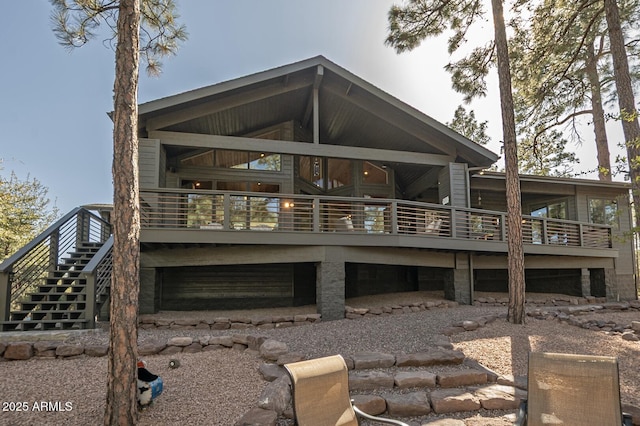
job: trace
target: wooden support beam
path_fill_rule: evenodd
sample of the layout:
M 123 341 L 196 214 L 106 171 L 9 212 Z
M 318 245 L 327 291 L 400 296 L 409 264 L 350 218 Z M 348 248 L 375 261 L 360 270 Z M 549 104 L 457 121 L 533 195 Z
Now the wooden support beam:
M 374 161 L 440 166 L 444 166 L 455 160 L 452 156 L 437 154 L 431 154 L 357 147 L 296 142 L 256 139 L 240 137 L 161 131 L 150 132 L 150 137 L 161 140 L 162 145 L 186 146 L 196 148 L 209 148 L 256 151 L 286 154 L 332 157 L 351 159 L 364 159 Z

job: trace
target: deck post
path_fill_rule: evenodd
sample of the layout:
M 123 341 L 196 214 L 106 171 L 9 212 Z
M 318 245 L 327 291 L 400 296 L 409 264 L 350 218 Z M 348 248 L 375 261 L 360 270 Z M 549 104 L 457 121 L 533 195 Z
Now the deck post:
M 9 321 L 11 298 L 11 282 L 10 277 L 12 273 L 10 270 L 4 272 L 0 272 L 0 321 Z
M 96 289 L 96 278 L 95 273 L 96 272 L 85 275 L 85 295 L 86 299 L 85 316 L 87 320 L 86 328 L 91 329 L 95 328 L 96 304 L 96 297 L 95 293 Z
M 587 297 L 591 296 L 591 274 L 589 269 L 587 268 L 581 268 L 581 287 L 582 297 Z
M 345 300 L 345 265 L 344 261 L 330 261 L 319 262 L 316 267 L 316 298 L 317 312 L 321 314 L 323 321 L 328 321 L 342 319 L 344 318 Z
M 469 305 L 473 303 L 472 297 L 473 279 L 472 260 L 470 254 L 466 253 L 455 253 L 455 266 L 451 271 L 451 273 L 445 275 L 445 298 L 447 299 L 456 301 L 461 304 Z

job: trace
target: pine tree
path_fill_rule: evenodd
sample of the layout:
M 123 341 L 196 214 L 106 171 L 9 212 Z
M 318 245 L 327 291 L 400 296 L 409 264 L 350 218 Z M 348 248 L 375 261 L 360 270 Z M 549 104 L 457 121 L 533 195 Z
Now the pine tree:
M 113 31 L 111 40 L 115 45 L 114 120 L 113 144 L 114 148 L 113 163 L 114 199 L 113 230 L 114 236 L 110 315 L 110 335 L 107 398 L 104 421 L 105 425 L 129 425 L 137 423 L 137 326 L 139 279 L 139 233 L 140 227 L 138 173 L 138 113 L 137 100 L 140 54 L 144 57 L 149 73 L 158 73 L 160 68 L 159 58 L 175 52 L 178 41 L 186 39 L 184 27 L 177 25 L 175 7 L 173 0 L 72 0 L 51 0 L 54 7 L 54 32 L 63 46 L 70 48 L 82 46 L 95 36 L 100 24 L 105 24 Z
M 498 71 L 502 116 L 505 159 L 508 229 L 508 241 L 509 298 L 508 321 L 522 325 L 525 320 L 524 305 L 525 301 L 524 258 L 521 217 L 522 213 L 518 165 L 514 106 L 512 96 L 509 58 L 502 0 L 491 0 L 494 25 L 494 40 L 486 45 L 475 49 L 471 56 L 482 60 L 473 61 L 473 66 L 458 68 L 464 75 L 476 77 L 460 79 L 470 85 L 462 90 L 469 95 L 468 99 L 486 92 L 485 76 L 493 62 L 493 52 L 495 52 Z M 454 2 L 446 0 L 412 0 L 401 6 L 393 6 L 389 13 L 389 34 L 386 40 L 387 44 L 395 48 L 399 53 L 416 47 L 426 38 L 440 35 L 449 29 L 453 33 L 448 40 L 449 53 L 456 51 L 466 40 L 466 36 L 474 23 L 484 18 L 483 2 L 479 0 L 463 0 Z

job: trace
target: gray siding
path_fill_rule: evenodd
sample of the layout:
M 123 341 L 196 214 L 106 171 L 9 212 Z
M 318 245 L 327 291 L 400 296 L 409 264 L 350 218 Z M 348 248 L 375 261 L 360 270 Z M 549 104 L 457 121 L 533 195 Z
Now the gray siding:
M 159 170 L 164 170 L 165 166 L 161 168 L 161 158 L 165 157 L 160 154 L 161 148 L 160 141 L 155 139 L 139 139 L 139 156 L 138 160 L 139 170 L 139 185 L 141 189 L 148 188 L 158 188 L 161 182 Z
M 440 187 L 439 188 L 439 197 L 441 203 L 447 197 L 449 197 L 449 205 L 460 207 L 469 207 L 468 180 L 466 164 L 454 163 L 449 163 L 449 165 L 441 170 L 439 176 Z

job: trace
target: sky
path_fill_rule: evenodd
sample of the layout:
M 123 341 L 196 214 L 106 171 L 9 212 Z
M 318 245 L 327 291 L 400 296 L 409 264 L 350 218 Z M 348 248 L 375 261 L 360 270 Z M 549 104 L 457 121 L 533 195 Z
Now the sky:
M 453 59 L 447 53 L 445 38 L 427 40 L 411 52 L 398 54 L 384 43 L 388 28 L 387 13 L 394 0 L 176 0 L 182 22 L 186 25 L 189 39 L 181 45 L 177 56 L 165 59 L 160 77 L 150 77 L 141 72 L 138 98 L 141 103 L 199 88 L 321 55 L 404 102 L 443 123 L 450 121 L 457 106 L 462 104 L 462 96 L 451 89 L 450 77 L 442 68 Z M 44 0 L 23 0 L 4 3 L 0 20 L 0 39 L 4 39 L 0 72 L 0 157 L 3 176 L 14 170 L 19 178 L 36 178 L 49 189 L 49 197 L 63 214 L 80 205 L 112 202 L 112 123 L 107 114 L 111 110 L 114 73 L 114 52 L 98 37 L 83 47 L 69 51 L 59 45 L 51 30 L 51 4 Z M 500 155 L 501 128 L 497 76 L 489 77 L 489 96 L 465 107 L 474 110 L 478 121 L 488 121 L 492 141 L 487 147 Z M 582 170 L 592 169 L 596 164 L 591 132 L 587 129 L 583 145 L 569 147 L 578 153 Z M 492 22 L 482 23 L 468 46 L 484 44 L 492 34 Z

